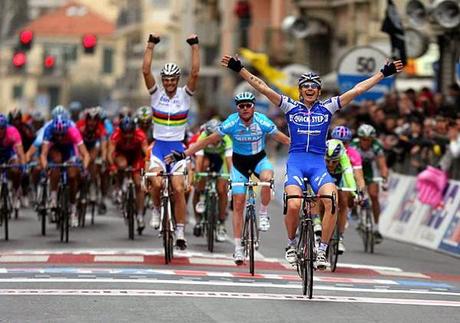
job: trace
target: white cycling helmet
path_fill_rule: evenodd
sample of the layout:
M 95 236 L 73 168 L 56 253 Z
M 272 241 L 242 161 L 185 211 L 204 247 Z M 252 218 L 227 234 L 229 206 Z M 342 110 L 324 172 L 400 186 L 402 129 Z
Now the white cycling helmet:
M 177 64 L 173 63 L 169 63 L 165 64 L 160 73 L 162 77 L 179 77 L 181 74 L 181 70 L 179 66 Z

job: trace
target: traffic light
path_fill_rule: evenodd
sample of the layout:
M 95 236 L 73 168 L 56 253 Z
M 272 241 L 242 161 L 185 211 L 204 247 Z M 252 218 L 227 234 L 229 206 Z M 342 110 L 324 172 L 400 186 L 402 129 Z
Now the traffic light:
M 95 35 L 93 34 L 85 34 L 82 39 L 82 43 L 84 48 L 84 52 L 87 54 L 93 54 L 97 43 L 97 39 Z
M 26 65 L 27 59 L 27 58 L 25 53 L 21 51 L 18 51 L 13 54 L 12 62 L 15 68 L 20 69 L 21 69 Z
M 54 69 L 56 61 L 56 57 L 53 55 L 46 55 L 44 59 L 44 68 L 45 72 L 50 72 Z
M 26 51 L 31 49 L 32 44 L 33 40 L 33 32 L 30 30 L 22 30 L 19 35 L 19 40 L 21 49 Z

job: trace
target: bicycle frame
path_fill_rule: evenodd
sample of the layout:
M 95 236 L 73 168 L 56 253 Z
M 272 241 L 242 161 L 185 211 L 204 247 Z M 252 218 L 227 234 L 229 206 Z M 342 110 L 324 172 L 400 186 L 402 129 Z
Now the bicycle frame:
M 8 224 L 9 220 L 8 218 L 12 211 L 12 205 L 10 199 L 8 185 L 8 178 L 7 173 L 9 169 L 22 167 L 18 164 L 2 164 L 0 167 L 1 176 L 0 185 L 0 198 L 2 199 L 0 202 L 2 215 L 0 215 L 0 224 L 2 220 L 3 222 L 5 234 L 5 240 L 9 240 L 9 229 Z

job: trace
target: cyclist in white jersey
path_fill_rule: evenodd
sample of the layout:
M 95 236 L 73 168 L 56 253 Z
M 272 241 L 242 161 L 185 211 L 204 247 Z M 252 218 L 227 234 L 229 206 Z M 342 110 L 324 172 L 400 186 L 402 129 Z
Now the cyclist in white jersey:
M 359 95 L 365 92 L 377 84 L 384 78 L 400 72 L 403 67 L 402 61 L 389 62 L 378 72 L 369 78 L 359 83 L 348 91 L 340 95 L 321 102 L 318 100 L 321 89 L 321 80 L 318 74 L 312 73 L 304 73 L 298 81 L 300 102 L 279 94 L 270 88 L 266 83 L 245 69 L 238 58 L 227 55 L 222 57 L 221 64 L 237 73 L 255 89 L 265 96 L 285 112 L 291 139 L 285 187 L 285 193 L 289 195 L 300 195 L 305 188 L 302 178 L 307 177 L 315 193 L 322 195 L 337 195 L 337 190 L 326 168 L 324 158 L 326 147 L 326 137 L 332 114 L 346 105 Z M 296 233 L 299 221 L 299 213 L 301 205 L 301 199 L 289 199 L 285 220 L 288 236 L 288 246 L 286 250 L 286 260 L 292 264 L 297 263 L 296 240 Z M 321 242 L 318 248 L 316 259 L 316 267 L 320 270 L 326 269 L 328 262 L 326 255 L 328 244 L 333 232 L 336 221 L 336 215 L 332 213 L 332 201 L 328 199 L 323 199 L 324 209 L 323 226 Z
M 161 79 L 163 88 L 159 88 L 152 73 L 151 68 L 154 46 L 160 42 L 160 37 L 155 34 L 150 34 L 144 54 L 143 65 L 143 75 L 146 86 L 151 96 L 151 104 L 153 116 L 154 131 L 153 135 L 154 143 L 150 159 L 150 164 L 145 167 L 151 171 L 183 171 L 186 167 L 186 162 L 182 161 L 172 165 L 164 165 L 163 158 L 173 150 L 184 151 L 182 142 L 185 135 L 188 114 L 191 103 L 191 98 L 196 88 L 200 66 L 199 48 L 197 35 L 193 34 L 188 37 L 186 41 L 191 46 L 192 58 L 190 74 L 185 87 L 178 87 L 181 72 L 179 66 L 173 63 L 167 63 L 161 71 Z M 173 176 L 171 181 L 174 192 L 174 214 L 176 222 L 176 245 L 181 249 L 187 248 L 184 233 L 186 206 L 184 190 L 185 182 L 183 176 Z M 153 212 L 150 224 L 156 229 L 159 225 L 159 211 L 160 201 L 161 179 L 157 178 L 152 181 Z

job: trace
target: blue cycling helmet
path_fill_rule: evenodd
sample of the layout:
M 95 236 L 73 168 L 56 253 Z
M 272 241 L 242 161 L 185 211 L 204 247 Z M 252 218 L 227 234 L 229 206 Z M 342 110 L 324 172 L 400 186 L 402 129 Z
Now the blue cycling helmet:
M 350 142 L 352 139 L 352 132 L 348 127 L 342 126 L 337 126 L 332 130 L 331 137 L 333 139 L 335 139 L 340 140 L 344 142 Z
M 69 114 L 65 107 L 61 105 L 57 105 L 52 111 L 51 114 L 53 119 L 54 119 L 59 116 L 62 116 L 67 119 L 69 118 Z
M 238 104 L 244 102 L 248 102 L 255 103 L 256 98 L 255 97 L 253 93 L 246 91 L 236 95 L 234 98 L 235 102 L 238 106 Z
M 134 119 L 128 116 L 126 116 L 121 120 L 120 124 L 120 128 L 123 133 L 132 132 L 135 130 L 136 126 Z
M 53 121 L 52 126 L 52 130 L 53 134 L 60 135 L 65 135 L 67 132 L 70 126 L 68 119 L 67 119 L 62 116 L 57 116 Z
M 6 128 L 8 124 L 8 120 L 6 116 L 4 114 L 0 114 L 0 127 L 1 129 Z

